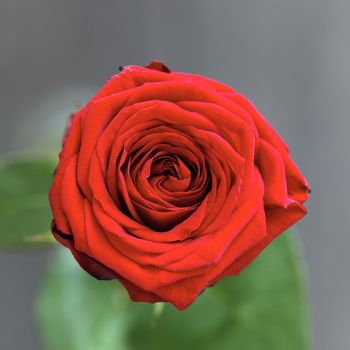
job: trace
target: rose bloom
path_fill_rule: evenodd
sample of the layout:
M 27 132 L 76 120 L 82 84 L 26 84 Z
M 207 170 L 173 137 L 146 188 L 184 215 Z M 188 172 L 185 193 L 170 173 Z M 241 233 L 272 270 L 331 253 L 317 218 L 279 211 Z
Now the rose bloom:
M 290 157 L 287 145 L 248 99 L 227 85 L 199 75 L 172 72 L 161 62 L 155 61 L 145 67 L 125 66 L 119 74 L 113 76 L 88 104 L 73 115 L 70 126 L 66 133 L 49 197 L 53 214 L 52 231 L 56 239 L 70 250 L 82 268 L 98 279 L 117 279 L 123 284 L 134 301 L 154 302 L 167 301 L 180 310 L 189 306 L 204 289 L 228 275 L 237 275 L 278 235 L 306 214 L 303 204 L 308 197 L 308 184 Z

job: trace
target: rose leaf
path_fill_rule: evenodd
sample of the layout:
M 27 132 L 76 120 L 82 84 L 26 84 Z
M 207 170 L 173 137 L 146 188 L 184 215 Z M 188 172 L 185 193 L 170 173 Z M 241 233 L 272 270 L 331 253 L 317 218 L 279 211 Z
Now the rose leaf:
M 17 248 L 32 247 L 51 242 L 50 223 L 52 217 L 48 202 L 48 193 L 52 180 L 55 167 L 53 161 L 43 158 L 30 158 L 23 159 L 9 160 L 3 161 L 0 165 L 0 248 Z
M 180 349 L 225 350 L 238 349 L 261 350 L 309 350 L 309 331 L 307 301 L 304 283 L 304 269 L 298 253 L 295 238 L 291 233 L 285 233 L 274 241 L 256 260 L 237 277 L 227 277 L 211 288 L 207 289 L 189 308 L 181 312 L 167 303 L 160 307 L 144 303 L 134 303 L 129 300 L 120 284 L 115 281 L 104 282 L 96 280 L 80 269 L 69 253 L 62 249 L 49 269 L 37 300 L 37 316 L 40 332 L 48 350 L 108 350 L 112 349 L 125 350 L 176 350 Z

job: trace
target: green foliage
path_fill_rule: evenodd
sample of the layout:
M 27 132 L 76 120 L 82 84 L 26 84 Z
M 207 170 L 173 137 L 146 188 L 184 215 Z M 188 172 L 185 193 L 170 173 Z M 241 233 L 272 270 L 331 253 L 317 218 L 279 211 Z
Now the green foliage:
M 176 350 L 180 349 L 223 350 L 235 349 L 240 350 L 309 350 L 309 333 L 302 270 L 296 253 L 294 237 L 287 233 L 278 238 L 238 277 L 228 277 L 203 293 L 191 307 L 181 313 L 167 303 L 163 309 L 161 304 L 154 305 L 130 302 L 124 291 L 116 281 L 104 282 L 95 280 L 79 268 L 67 251 L 61 251 L 48 272 L 38 299 L 37 314 L 43 340 L 49 350 Z
M 9 160 L 0 164 L 0 248 L 15 248 L 35 245 L 34 243 L 48 242 L 51 235 L 44 235 L 50 228 L 51 214 L 48 202 L 48 194 L 55 166 L 52 161 L 45 159 L 36 159 L 30 158 L 19 160 Z

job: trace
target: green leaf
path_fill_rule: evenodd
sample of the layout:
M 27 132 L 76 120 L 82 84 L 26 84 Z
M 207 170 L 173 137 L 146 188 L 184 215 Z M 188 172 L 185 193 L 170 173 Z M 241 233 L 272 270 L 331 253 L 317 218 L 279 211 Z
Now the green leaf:
M 35 245 L 32 243 L 48 242 L 52 236 L 49 232 L 51 217 L 52 217 L 48 202 L 48 193 L 52 180 L 55 167 L 53 162 L 47 159 L 39 158 L 30 158 L 26 159 L 5 161 L 0 164 L 0 247 L 10 248 L 30 246 Z
M 127 330 L 130 324 L 130 317 L 134 310 L 134 305 L 129 300 L 124 290 L 114 281 L 97 281 L 84 272 L 77 264 L 66 250 L 61 249 L 59 255 L 50 269 L 39 296 L 37 306 L 38 317 L 42 336 L 49 349 L 66 350 L 109 350 L 113 349 L 120 350 L 132 349 L 127 345 Z
M 62 250 L 49 271 L 38 299 L 37 314 L 43 340 L 49 350 L 165 350 L 191 349 L 212 350 L 245 350 L 305 350 L 309 349 L 309 332 L 306 300 L 303 281 L 303 271 L 296 250 L 294 238 L 288 233 L 278 238 L 238 277 L 228 277 L 205 291 L 188 310 L 180 312 L 168 304 L 163 307 L 129 301 L 124 291 L 116 281 L 102 282 L 94 279 L 80 269 L 67 252 Z

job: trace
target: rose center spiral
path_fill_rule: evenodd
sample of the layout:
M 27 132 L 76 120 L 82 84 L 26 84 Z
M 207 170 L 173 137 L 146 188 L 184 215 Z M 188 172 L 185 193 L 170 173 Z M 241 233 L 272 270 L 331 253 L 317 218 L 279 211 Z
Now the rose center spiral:
M 153 160 L 150 173 L 149 181 L 159 183 L 159 185 L 168 191 L 172 192 L 179 191 L 184 191 L 188 190 L 191 184 L 192 180 L 192 174 L 185 163 L 180 159 L 173 155 L 164 155 L 158 157 Z

